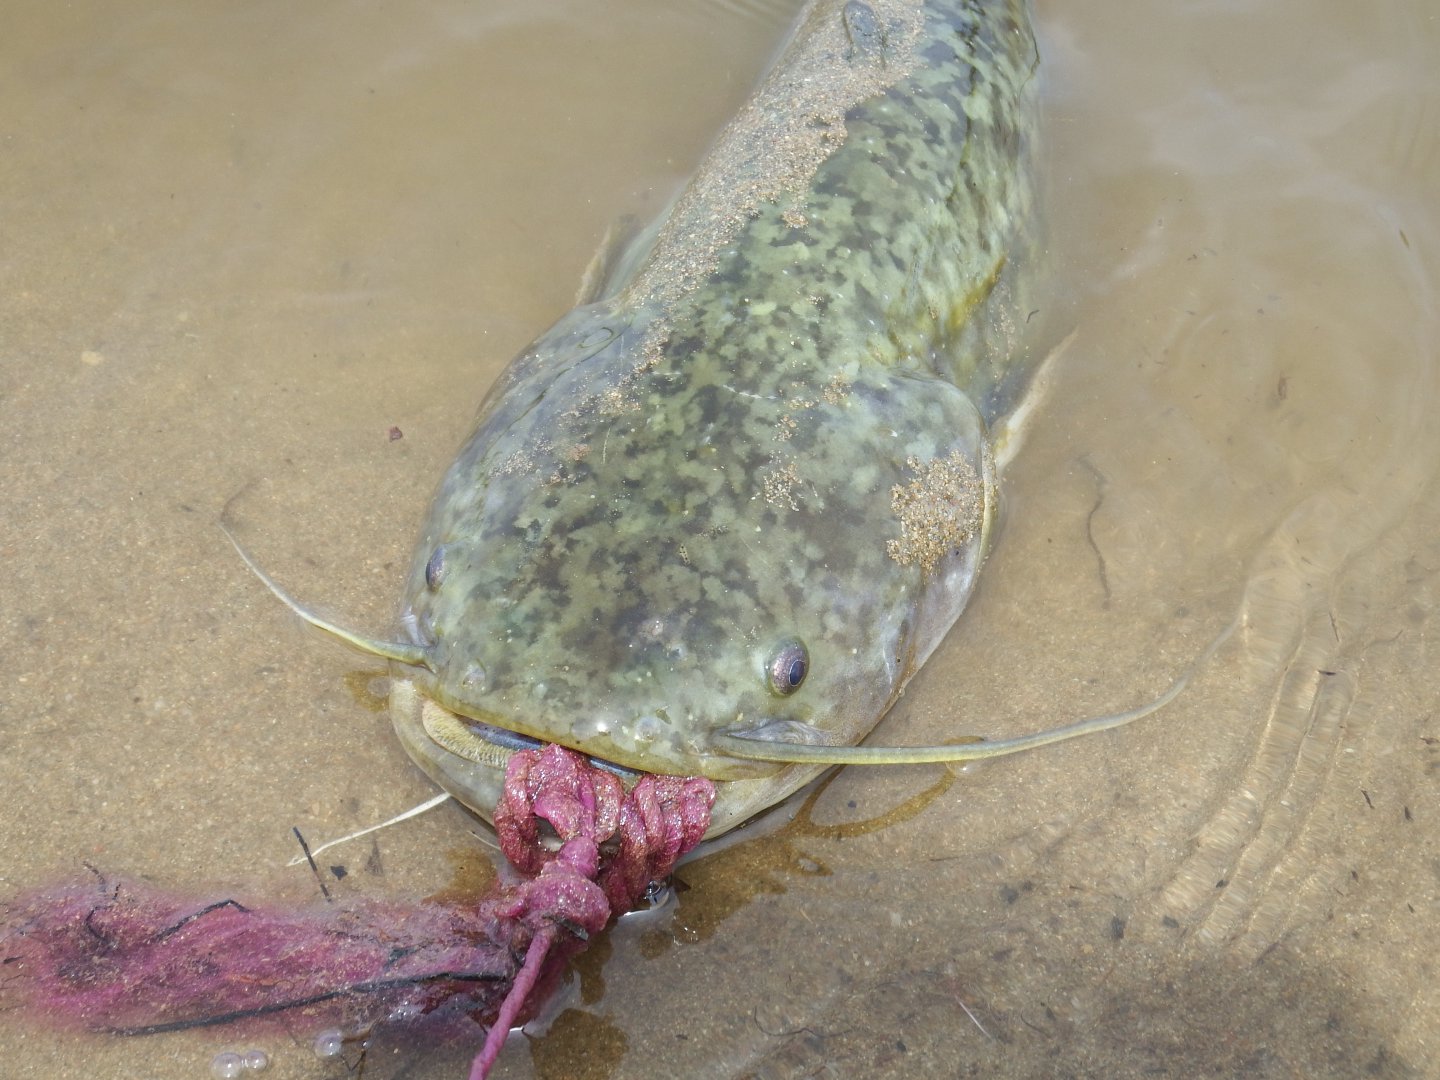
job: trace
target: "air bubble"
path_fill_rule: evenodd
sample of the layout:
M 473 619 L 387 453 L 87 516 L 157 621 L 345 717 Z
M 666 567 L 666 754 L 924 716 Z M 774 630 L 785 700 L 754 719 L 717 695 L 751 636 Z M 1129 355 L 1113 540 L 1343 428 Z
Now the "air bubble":
M 461 685 L 465 690 L 479 692 L 485 690 L 488 680 L 488 671 L 482 663 L 475 661 L 467 666 L 461 678 Z
M 244 1065 L 246 1069 L 257 1072 L 267 1070 L 269 1063 L 268 1053 L 256 1047 L 245 1052 L 243 1056 Z
M 314 1053 L 321 1058 L 333 1058 L 338 1056 L 343 1052 L 345 1038 L 343 1032 L 339 1029 L 326 1029 L 316 1035 L 313 1045 Z
M 223 1052 L 216 1055 L 212 1060 L 210 1069 L 212 1076 L 220 1080 L 235 1080 L 243 1074 L 246 1067 L 245 1062 L 240 1054 L 233 1052 Z

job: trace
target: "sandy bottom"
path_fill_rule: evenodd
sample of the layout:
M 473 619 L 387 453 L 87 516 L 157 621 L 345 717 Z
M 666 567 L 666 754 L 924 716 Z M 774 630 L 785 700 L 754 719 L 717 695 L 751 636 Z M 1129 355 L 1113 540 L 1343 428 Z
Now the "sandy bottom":
M 1018 732 L 1146 701 L 1232 626 L 1178 703 L 1145 724 L 955 774 L 936 768 L 845 770 L 807 802 L 683 868 L 673 906 L 627 920 L 587 955 L 547 1031 L 513 1037 L 498 1077 L 1428 1076 L 1440 1051 L 1439 677 L 1429 652 L 1440 582 L 1436 280 L 1440 280 L 1440 27 L 1427 0 L 1181 6 L 1045 0 L 1037 16 L 1047 62 L 1049 244 L 1056 271 L 1035 331 L 1052 341 L 1076 332 L 1007 485 L 1005 525 L 976 602 L 875 738 L 906 743 Z M 604 228 L 621 213 L 654 214 L 750 85 L 789 16 L 771 4 L 580 3 L 204 3 L 167 12 L 142 3 L 39 5 L 11 14 L 0 50 L 0 554 L 6 579 L 0 607 L 0 895 L 96 867 L 210 895 L 314 900 L 309 870 L 289 867 L 295 825 L 316 841 L 377 821 L 432 794 L 389 735 L 381 671 L 307 634 L 251 578 L 216 527 L 224 511 L 261 561 L 294 591 L 357 627 L 386 630 L 419 518 L 485 387 L 514 352 L 563 310 Z M 346 1071 L 309 1053 L 313 1030 L 212 1031 L 139 1040 L 51 1034 L 0 1011 L 6 1078 L 205 1077 L 217 1051 L 265 1046 L 274 1077 L 330 1079 Z M 452 805 L 321 859 L 335 894 L 421 896 L 489 872 L 479 827 Z M 474 1048 L 392 1047 L 368 1060 L 366 1077 L 457 1077 Z

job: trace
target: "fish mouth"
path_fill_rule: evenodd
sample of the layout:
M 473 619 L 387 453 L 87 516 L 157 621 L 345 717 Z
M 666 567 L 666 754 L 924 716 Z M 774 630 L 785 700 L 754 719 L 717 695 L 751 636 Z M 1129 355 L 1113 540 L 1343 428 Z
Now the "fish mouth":
M 426 735 L 450 754 L 480 765 L 497 768 L 503 774 L 512 756 L 517 752 L 542 749 L 547 743 L 533 737 L 448 710 L 428 699 L 422 707 L 421 720 Z M 590 765 L 614 775 L 620 779 L 625 790 L 629 791 L 644 773 L 575 748 L 570 748 L 582 753 Z
M 388 708 L 398 736 L 406 751 L 438 784 L 485 819 L 493 822 L 493 810 L 502 793 L 504 774 L 510 758 L 517 752 L 539 749 L 546 744 L 542 740 L 454 712 L 424 693 L 411 678 L 392 672 Z M 616 775 L 628 791 L 644 774 L 576 748 L 592 765 Z
M 492 825 L 495 808 L 502 796 L 507 763 L 516 752 L 543 747 L 543 741 L 453 712 L 432 699 L 403 668 L 397 665 L 390 678 L 389 711 L 396 735 L 409 756 L 441 788 Z M 824 771 L 827 766 L 787 765 L 767 777 L 715 782 L 716 798 L 705 839 L 719 836 L 780 801 Z M 645 773 L 590 754 L 582 747 L 572 747 L 597 767 L 615 774 L 628 791 Z

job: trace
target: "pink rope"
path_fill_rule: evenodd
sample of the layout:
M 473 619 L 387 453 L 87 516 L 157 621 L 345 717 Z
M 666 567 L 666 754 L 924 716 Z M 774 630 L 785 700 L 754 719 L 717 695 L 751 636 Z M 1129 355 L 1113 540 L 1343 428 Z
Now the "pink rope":
M 485 1080 L 498 1057 L 510 1031 L 536 983 L 553 938 L 553 932 L 544 931 L 533 938 L 527 951 L 525 962 L 513 981 L 512 987 L 487 1035 L 484 1045 L 473 1061 L 468 1080 Z

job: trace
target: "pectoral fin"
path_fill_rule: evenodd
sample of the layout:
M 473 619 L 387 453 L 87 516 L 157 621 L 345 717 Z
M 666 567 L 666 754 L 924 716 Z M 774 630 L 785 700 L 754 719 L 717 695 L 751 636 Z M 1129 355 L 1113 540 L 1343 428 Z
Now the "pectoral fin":
M 575 306 L 579 307 L 600 301 L 614 292 L 633 266 L 635 248 L 639 242 L 643 231 L 638 218 L 633 215 L 622 215 L 608 226 L 597 249 L 583 273 L 575 298 Z

